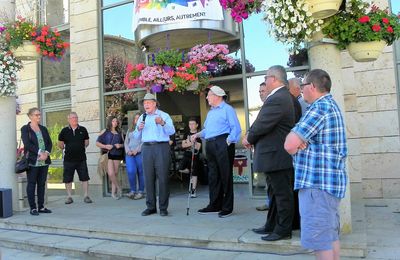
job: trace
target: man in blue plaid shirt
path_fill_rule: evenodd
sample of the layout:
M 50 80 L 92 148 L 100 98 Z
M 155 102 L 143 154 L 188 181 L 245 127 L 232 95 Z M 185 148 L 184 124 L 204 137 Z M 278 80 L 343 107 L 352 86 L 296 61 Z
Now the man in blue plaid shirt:
M 329 74 L 322 70 L 316 69 L 309 72 L 301 85 L 305 101 L 310 104 L 305 114 L 286 137 L 285 148 L 288 153 L 293 155 L 293 160 L 295 171 L 295 189 L 299 189 L 299 202 L 301 221 L 301 243 L 304 248 L 315 250 L 317 259 L 339 259 L 340 253 L 339 233 L 340 229 L 339 218 L 339 202 L 345 195 L 347 180 L 345 165 L 347 149 L 344 120 L 340 110 L 330 93 L 331 81 Z

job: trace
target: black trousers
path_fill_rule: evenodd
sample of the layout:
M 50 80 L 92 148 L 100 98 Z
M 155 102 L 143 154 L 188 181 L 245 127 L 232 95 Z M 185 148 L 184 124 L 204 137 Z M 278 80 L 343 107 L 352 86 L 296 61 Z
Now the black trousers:
M 268 212 L 267 219 L 265 226 L 265 231 L 273 232 L 280 235 L 284 235 L 291 234 L 292 229 L 292 225 L 294 210 L 294 203 L 292 183 L 293 173 L 293 168 L 270 172 L 266 172 L 267 179 L 268 185 L 268 194 L 270 201 L 270 208 Z
M 209 193 L 210 201 L 208 207 L 218 210 L 229 211 L 233 211 L 233 203 L 234 199 L 233 190 L 233 186 L 232 165 L 231 160 L 229 156 L 228 147 L 226 140 L 227 135 L 222 135 L 206 143 L 206 149 L 209 172 Z M 233 146 L 233 152 L 234 150 L 234 144 Z
M 31 210 L 36 208 L 40 209 L 44 208 L 45 185 L 46 183 L 48 171 L 48 165 L 46 166 L 34 167 L 30 167 L 28 171 L 27 172 L 27 188 L 26 188 L 29 205 Z M 36 206 L 35 197 L 35 191 L 37 191 L 37 204 Z
M 143 144 L 142 149 L 143 163 L 143 167 L 145 179 L 146 195 L 146 204 L 147 208 L 152 210 L 156 209 L 156 181 L 158 178 L 159 202 L 159 210 L 167 210 L 169 203 L 169 197 L 170 193 L 169 188 L 169 170 L 171 158 L 170 151 L 170 146 L 166 141 L 165 143 L 161 143 L 149 145 Z

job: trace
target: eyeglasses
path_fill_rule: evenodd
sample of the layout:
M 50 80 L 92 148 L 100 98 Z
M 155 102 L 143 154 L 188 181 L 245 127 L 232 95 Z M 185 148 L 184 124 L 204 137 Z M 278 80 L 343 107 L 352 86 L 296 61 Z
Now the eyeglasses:
M 40 112 L 39 114 L 33 114 L 33 116 L 37 116 L 35 117 L 41 116 Z
M 269 78 L 267 77 L 276 77 L 273 75 L 267 75 L 263 78 L 266 80 Z
M 302 89 L 303 90 L 305 86 L 312 84 L 311 82 L 308 82 L 300 84 L 300 89 Z

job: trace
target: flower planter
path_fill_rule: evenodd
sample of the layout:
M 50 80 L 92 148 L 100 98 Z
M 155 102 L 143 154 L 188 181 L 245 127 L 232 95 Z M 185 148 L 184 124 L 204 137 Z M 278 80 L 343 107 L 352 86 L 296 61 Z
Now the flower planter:
M 15 49 L 12 49 L 12 51 L 15 57 L 19 58 L 21 60 L 35 60 L 39 59 L 40 55 L 36 50 L 36 46 L 30 42 L 28 41 L 24 41 L 22 45 Z
M 306 1 L 309 5 L 309 9 L 315 19 L 324 19 L 333 15 L 337 13 L 341 4 L 343 0 L 306 0 Z
M 384 41 L 375 41 L 371 42 L 361 42 L 353 43 L 349 44 L 347 48 L 351 57 L 356 61 L 359 62 L 369 62 L 374 61 L 380 56 L 382 52 L 384 47 L 386 46 L 386 42 Z
M 187 88 L 188 91 L 194 91 L 198 89 L 199 83 L 198 81 L 195 81 L 191 83 Z
M 215 72 L 218 68 L 218 63 L 214 61 L 211 61 L 207 66 L 207 71 L 211 72 Z
M 158 93 L 163 91 L 164 90 L 164 86 L 160 84 L 153 84 L 151 87 L 151 89 L 153 93 Z

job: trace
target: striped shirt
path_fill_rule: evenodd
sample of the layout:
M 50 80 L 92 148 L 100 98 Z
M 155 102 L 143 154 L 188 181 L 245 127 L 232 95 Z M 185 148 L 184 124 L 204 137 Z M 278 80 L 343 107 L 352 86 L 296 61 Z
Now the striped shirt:
M 319 98 L 309 106 L 305 114 L 292 130 L 295 133 L 304 141 L 307 142 L 307 148 L 303 150 L 299 150 L 294 156 L 293 161 L 295 169 L 295 189 L 312 188 L 321 189 L 334 196 L 340 198 L 344 198 L 347 182 L 347 177 L 345 164 L 347 153 L 347 148 L 344 121 L 340 109 L 330 93 Z

